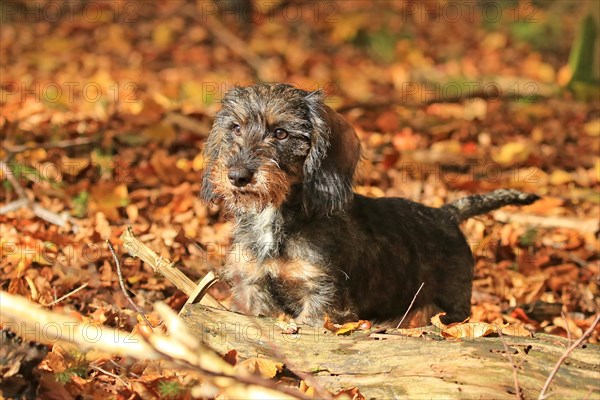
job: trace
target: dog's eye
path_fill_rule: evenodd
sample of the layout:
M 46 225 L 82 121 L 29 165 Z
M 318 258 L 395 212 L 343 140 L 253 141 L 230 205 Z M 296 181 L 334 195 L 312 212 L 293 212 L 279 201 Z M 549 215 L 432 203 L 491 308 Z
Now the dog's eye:
M 241 131 L 241 126 L 238 124 L 234 124 L 233 127 L 233 131 L 236 136 L 240 136 L 242 132 Z
M 286 130 L 279 128 L 274 131 L 274 137 L 279 140 L 283 140 L 287 138 L 288 137 L 288 133 Z

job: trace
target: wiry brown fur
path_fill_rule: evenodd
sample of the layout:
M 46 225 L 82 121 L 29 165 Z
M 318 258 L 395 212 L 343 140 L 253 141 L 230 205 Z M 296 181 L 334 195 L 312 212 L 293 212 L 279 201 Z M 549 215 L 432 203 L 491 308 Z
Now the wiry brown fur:
M 382 321 L 397 320 L 403 315 L 421 283 L 425 286 L 415 301 L 414 312 L 424 323 L 434 310 L 443 310 L 448 314 L 441 320 L 446 323 L 464 320 L 470 313 L 470 304 L 473 262 L 470 249 L 458 226 L 459 221 L 507 204 L 530 204 L 538 197 L 511 190 L 500 190 L 487 194 L 468 197 L 440 208 L 431 208 L 400 198 L 369 199 L 352 192 L 352 179 L 360 154 L 359 141 L 352 127 L 338 114 L 323 104 L 321 92 L 305 92 L 289 85 L 275 84 L 235 88 L 227 93 L 207 141 L 204 154 L 208 162 L 204 171 L 202 194 L 207 200 L 221 199 L 233 214 L 236 222 L 232 249 L 221 275 L 231 283 L 238 310 L 259 315 L 276 315 L 284 311 L 302 322 L 319 323 L 326 314 L 335 321 L 342 322 L 360 317 Z
M 286 197 L 290 190 L 291 182 L 283 171 L 272 164 L 262 165 L 257 171 L 255 181 L 253 185 L 237 191 L 225 177 L 227 169 L 223 164 L 221 160 L 215 160 L 210 173 L 210 181 L 214 182 L 213 191 L 215 195 L 223 199 L 226 205 L 231 209 L 239 210 L 264 209 L 267 205 L 272 204 L 278 207 L 285 201 Z

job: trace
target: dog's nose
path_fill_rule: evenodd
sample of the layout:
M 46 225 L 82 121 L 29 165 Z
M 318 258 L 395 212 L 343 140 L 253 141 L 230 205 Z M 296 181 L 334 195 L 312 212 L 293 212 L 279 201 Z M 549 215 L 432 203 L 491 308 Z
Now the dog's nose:
M 228 177 L 231 184 L 240 187 L 246 186 L 252 180 L 253 176 L 253 172 L 246 168 L 231 168 L 228 173 Z

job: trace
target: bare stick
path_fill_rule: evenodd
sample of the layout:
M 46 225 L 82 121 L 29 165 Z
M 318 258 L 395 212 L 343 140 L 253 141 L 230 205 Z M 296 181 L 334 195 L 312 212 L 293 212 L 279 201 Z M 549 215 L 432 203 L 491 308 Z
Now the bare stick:
M 85 288 L 90 284 L 86 282 L 86 283 L 64 295 L 48 304 L 41 304 L 47 307 L 50 307 L 58 303 L 76 293 Z
M 38 217 L 57 226 L 64 227 L 66 223 L 66 219 L 60 215 L 47 209 L 36 202 L 31 202 L 30 207 L 34 214 Z
M 164 119 L 164 123 L 170 123 L 184 129 L 188 130 L 201 137 L 207 137 L 207 130 L 200 122 L 193 118 L 183 114 L 175 112 L 169 112 Z
M 520 387 L 518 379 L 518 368 L 514 361 L 514 359 L 506 342 L 501 332 L 501 329 L 498 329 L 497 331 L 500 340 L 505 350 L 505 352 L 511 364 L 513 372 L 514 383 L 515 391 L 515 395 L 519 400 L 523 400 L 524 398 L 522 390 Z
M 106 242 L 113 257 L 116 266 L 118 277 L 119 284 L 123 294 L 136 312 L 141 316 L 151 331 L 153 331 L 152 323 L 146 318 L 144 314 L 139 308 L 133 301 L 127 292 L 124 282 L 121 269 L 120 263 L 117 255 L 110 241 L 106 238 Z
M 600 321 L 600 313 L 598 313 L 590 326 L 577 341 L 574 342 L 563 354 L 559 359 L 556 364 L 545 383 L 539 395 L 538 400 L 543 400 L 547 398 L 546 392 L 551 382 L 552 381 L 561 365 L 576 348 L 592 333 L 596 326 Z
M 565 327 L 567 332 L 569 344 L 570 346 L 572 343 L 572 336 L 567 318 L 563 310 L 561 308 L 561 316 L 565 324 Z
M 88 144 L 94 142 L 102 136 L 100 135 L 94 135 L 96 136 L 71 139 L 67 139 L 54 142 L 42 143 L 30 145 L 18 145 L 10 146 L 12 145 L 3 144 L 3 148 L 9 153 L 19 153 L 27 150 L 34 149 L 45 148 L 43 149 L 58 148 L 65 148 L 80 145 Z
M 145 337 L 120 330 L 83 323 L 74 317 L 61 313 L 46 310 L 21 296 L 12 295 L 0 290 L 0 302 L 2 309 L 0 316 L 0 323 L 9 324 L 19 336 L 49 344 L 63 342 L 75 344 L 82 352 L 93 349 L 112 355 L 118 354 L 136 359 L 153 360 L 163 360 L 174 367 L 183 368 L 198 373 L 223 392 L 226 398 L 246 398 L 309 399 L 308 397 L 294 389 L 279 385 L 272 381 L 255 376 L 238 374 L 231 366 L 212 350 L 198 340 L 193 348 L 178 340 L 179 335 L 173 334 L 169 336 L 154 334 Z M 158 314 L 173 313 L 168 306 L 163 304 Z M 93 326 L 94 340 L 90 340 L 90 330 Z M 58 329 L 44 329 L 50 324 Z
M 117 380 L 123 384 L 125 386 L 129 388 L 131 386 L 130 385 L 117 375 L 109 372 L 94 364 L 90 364 L 89 367 L 100 372 Z
M 17 210 L 23 207 L 25 207 L 29 204 L 29 200 L 26 198 L 18 198 L 18 199 L 0 207 L 0 215 L 3 215 Z
M 424 285 L 424 281 L 420 286 L 412 300 L 410 304 L 402 318 L 398 324 L 396 328 L 396 329 L 400 329 L 399 328 L 411 309 L 417 297 Z
M 151 266 L 155 272 L 163 276 L 176 287 L 188 296 L 193 296 L 197 285 L 167 259 L 160 257 L 150 248 L 138 240 L 134 235 L 130 225 L 123 233 L 120 238 L 123 242 L 123 246 L 131 256 L 138 257 Z M 225 309 L 220 303 L 209 294 L 205 294 L 199 303 L 214 308 Z
M 256 73 L 260 72 L 264 63 L 262 59 L 252 51 L 248 45 L 234 34 L 223 24 L 211 15 L 209 15 L 203 23 L 209 27 L 210 31 L 223 45 L 227 47 L 235 54 L 244 60 L 249 66 L 253 68 Z
M 192 293 L 188 298 L 186 305 L 190 304 L 194 304 L 202 301 L 202 298 L 207 294 L 207 290 L 215 283 L 219 280 L 211 270 L 205 277 L 201 279 Z
M 575 230 L 579 232 L 597 232 L 599 228 L 599 222 L 595 219 L 585 219 L 566 217 L 552 216 L 548 217 L 515 212 L 510 213 L 502 210 L 499 210 L 492 213 L 492 215 L 496 221 L 507 223 L 513 222 L 517 222 L 523 225 L 530 225 L 548 228 L 563 228 Z
M 494 101 L 501 100 L 515 100 L 528 97 L 528 94 L 516 94 L 512 93 L 507 89 L 511 86 L 520 81 L 509 81 L 499 83 L 499 90 L 480 90 L 468 91 L 449 96 L 439 92 L 434 98 L 429 98 L 423 101 L 407 101 L 407 99 L 395 98 L 378 102 L 360 102 L 347 104 L 339 108 L 337 112 L 345 112 L 355 108 L 374 109 L 389 107 L 399 105 L 403 107 L 415 108 L 438 103 L 445 104 L 459 103 L 468 101 L 477 98 Z M 539 82 L 527 82 L 528 84 L 535 83 L 540 90 L 536 93 L 536 97 L 548 98 L 558 91 L 557 85 L 546 85 Z
M 19 198 L 20 199 L 0 208 L 0 214 L 4 214 L 8 212 L 16 210 L 23 207 L 27 207 L 32 210 L 33 213 L 40 218 L 46 221 L 61 227 L 65 226 L 66 219 L 42 206 L 38 203 L 29 199 L 25 191 L 14 175 L 12 170 L 6 162 L 0 160 L 0 168 L 13 187 Z M 78 228 L 77 224 L 73 222 L 73 228 L 74 230 Z

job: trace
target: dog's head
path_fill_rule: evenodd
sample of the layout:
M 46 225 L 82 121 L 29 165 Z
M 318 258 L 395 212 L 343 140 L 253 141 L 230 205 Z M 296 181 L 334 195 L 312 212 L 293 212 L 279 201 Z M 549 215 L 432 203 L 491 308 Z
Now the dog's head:
M 330 214 L 342 210 L 352 198 L 352 181 L 360 153 L 359 140 L 350 124 L 323 103 L 323 92 L 307 92 L 286 84 L 263 85 L 237 87 L 227 92 L 223 100 L 223 107 L 217 114 L 214 124 L 205 146 L 204 154 L 206 162 L 202 185 L 202 196 L 208 200 L 222 198 L 230 209 L 241 212 L 260 211 L 269 205 L 280 207 L 292 193 L 300 195 L 304 210 L 309 214 Z

